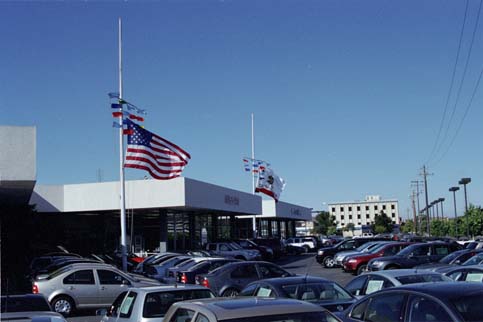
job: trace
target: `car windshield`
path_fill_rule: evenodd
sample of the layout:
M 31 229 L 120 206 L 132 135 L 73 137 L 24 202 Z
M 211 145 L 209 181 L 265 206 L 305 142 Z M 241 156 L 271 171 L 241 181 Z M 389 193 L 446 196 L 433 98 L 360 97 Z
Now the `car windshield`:
M 463 253 L 459 252 L 453 252 L 442 258 L 439 262 L 444 264 L 448 264 Z
M 143 318 L 152 318 L 163 317 L 166 313 L 170 306 L 174 303 L 181 301 L 196 299 L 207 298 L 213 298 L 214 296 L 210 290 L 196 289 L 194 290 L 183 290 L 171 291 L 155 292 L 147 294 L 145 298 L 143 312 Z
M 416 274 L 418 275 L 413 275 L 394 277 L 402 284 L 412 284 L 416 283 L 435 282 L 452 281 L 452 279 L 443 275 L 437 274 Z
M 483 260 L 483 253 L 480 253 L 472 257 L 466 261 L 462 264 L 463 266 L 476 265 L 482 262 Z
M 389 243 L 384 243 L 380 244 L 377 244 L 377 246 L 373 247 L 369 250 L 369 253 L 376 253 L 378 252 L 388 244 Z
M 233 319 L 219 320 L 221 322 L 338 322 L 339 320 L 333 317 L 330 313 L 326 312 L 308 312 L 304 313 L 291 313 L 287 314 L 267 315 L 254 317 L 238 318 Z
M 233 242 L 232 242 L 230 243 L 229 244 L 231 248 L 232 246 L 232 249 L 236 250 L 240 250 L 243 248 L 237 244 Z
M 409 246 L 398 252 L 396 255 L 400 255 L 405 256 L 411 254 L 414 250 L 420 246 L 421 245 L 412 245 L 414 246 Z
M 477 322 L 482 320 L 483 314 L 483 307 L 481 304 L 481 300 L 483 297 L 483 291 L 479 291 L 471 294 L 472 295 L 463 295 L 456 298 L 450 300 L 457 310 L 462 316 L 464 321 L 471 322 Z
M 6 296 L 2 296 L 1 301 L 1 313 L 10 312 L 18 312 L 41 311 L 52 311 L 45 299 L 39 296 L 11 296 L 13 297 Z
M 283 285 L 282 288 L 284 290 L 286 297 L 302 300 L 310 302 L 330 301 L 339 300 L 350 300 L 354 297 L 341 287 L 335 283 L 331 282 L 321 282 L 319 283 L 311 283 L 299 284 Z

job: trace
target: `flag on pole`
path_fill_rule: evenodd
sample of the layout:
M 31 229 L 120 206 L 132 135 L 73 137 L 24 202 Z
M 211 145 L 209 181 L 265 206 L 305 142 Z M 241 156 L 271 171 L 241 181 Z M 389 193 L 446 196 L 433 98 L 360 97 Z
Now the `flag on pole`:
M 126 119 L 126 124 L 128 125 L 128 129 L 134 131 L 128 137 L 128 143 L 124 167 L 140 169 L 148 171 L 153 178 L 161 180 L 165 180 L 179 177 L 184 168 L 188 163 L 191 157 L 190 154 L 175 144 L 145 129 L 128 119 Z
M 285 186 L 285 182 L 282 178 L 275 174 L 271 168 L 263 167 L 263 169 L 260 169 L 260 173 L 255 191 L 256 192 L 260 192 L 270 196 L 275 199 L 277 203 L 283 190 Z

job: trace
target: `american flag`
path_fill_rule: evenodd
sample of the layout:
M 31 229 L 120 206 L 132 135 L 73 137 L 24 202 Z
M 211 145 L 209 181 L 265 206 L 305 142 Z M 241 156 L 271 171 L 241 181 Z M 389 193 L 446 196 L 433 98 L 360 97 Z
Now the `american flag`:
M 126 157 L 124 167 L 140 169 L 148 171 L 153 178 L 163 180 L 171 179 L 180 176 L 184 168 L 188 163 L 191 157 L 190 154 L 175 144 L 158 136 L 126 118 L 126 123 L 131 133 L 128 136 L 128 143 Z

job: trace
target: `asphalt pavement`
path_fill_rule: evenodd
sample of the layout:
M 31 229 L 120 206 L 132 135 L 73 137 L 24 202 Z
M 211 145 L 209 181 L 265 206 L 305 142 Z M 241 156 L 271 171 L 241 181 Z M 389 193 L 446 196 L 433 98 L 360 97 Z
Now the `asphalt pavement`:
M 332 280 L 344 286 L 355 277 L 351 274 L 345 273 L 344 274 L 340 268 L 325 269 L 322 265 L 318 264 L 315 258 L 315 253 L 309 253 L 295 256 L 288 256 L 274 262 L 294 274 L 304 275 L 308 275 L 322 277 Z M 98 322 L 101 320 L 101 316 L 95 316 L 95 311 L 82 311 L 76 313 L 76 316 L 66 319 L 70 322 Z

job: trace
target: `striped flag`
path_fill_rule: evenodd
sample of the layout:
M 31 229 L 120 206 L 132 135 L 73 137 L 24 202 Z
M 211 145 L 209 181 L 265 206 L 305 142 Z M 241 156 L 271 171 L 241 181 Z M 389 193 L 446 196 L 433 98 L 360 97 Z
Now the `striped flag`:
M 140 169 L 148 171 L 153 178 L 163 180 L 179 177 L 184 168 L 188 163 L 191 157 L 190 154 L 175 144 L 164 139 L 145 129 L 128 119 L 125 120 L 128 126 L 128 130 L 132 130 L 132 134 L 128 135 L 128 143 L 124 167 Z

